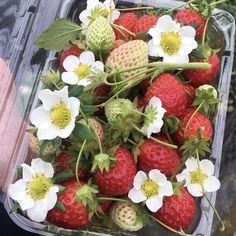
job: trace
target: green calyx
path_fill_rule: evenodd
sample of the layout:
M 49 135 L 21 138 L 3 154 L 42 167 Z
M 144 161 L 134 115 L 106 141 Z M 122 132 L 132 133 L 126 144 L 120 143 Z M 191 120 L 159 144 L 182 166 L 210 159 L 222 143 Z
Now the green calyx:
M 111 26 L 104 17 L 100 16 L 99 16 L 92 22 L 88 29 L 88 31 L 86 35 L 86 43 L 89 48 L 94 52 L 97 53 L 102 52 L 100 53 L 105 53 L 109 52 L 112 48 L 115 41 L 115 35 L 113 30 Z
M 218 97 L 216 89 L 213 86 L 209 85 L 201 85 L 196 91 L 196 98 L 194 102 L 193 101 L 193 105 L 197 107 L 201 105 L 200 110 L 201 111 L 206 114 L 208 114 L 211 107 L 221 102 L 220 101 L 217 97 Z
M 105 171 L 109 171 L 110 166 L 115 162 L 115 158 L 108 155 L 109 154 L 104 153 L 100 153 L 100 154 L 95 155 L 91 171 L 94 172 L 98 169 L 102 172 L 105 170 Z
M 49 87 L 57 85 L 58 82 L 60 82 L 60 73 L 59 71 L 55 71 L 52 69 L 50 69 L 47 73 L 47 74 L 41 77 L 41 80 L 45 86 Z

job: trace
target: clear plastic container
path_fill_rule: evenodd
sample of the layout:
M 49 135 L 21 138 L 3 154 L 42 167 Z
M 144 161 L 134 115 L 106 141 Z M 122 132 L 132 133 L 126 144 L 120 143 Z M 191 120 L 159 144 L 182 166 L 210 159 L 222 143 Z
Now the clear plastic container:
M 31 111 L 37 105 L 37 95 L 42 86 L 39 79 L 40 75 L 46 72 L 55 60 L 57 54 L 53 52 L 47 52 L 36 47 L 33 43 L 36 38 L 40 35 L 42 31 L 48 27 L 56 17 L 71 18 L 77 18 L 79 12 L 86 8 L 86 0 L 61 0 L 56 1 L 40 0 L 29 0 L 27 1 L 21 1 L 21 7 L 10 40 L 3 56 L 6 63 L 0 64 L 0 86 L 0 176 L 0 184 L 2 192 L 0 196 L 0 200 L 4 205 L 12 220 L 19 226 L 26 230 L 43 235 L 81 235 L 85 234 L 98 235 L 171 235 L 156 224 L 147 226 L 136 234 L 125 232 L 115 227 L 111 229 L 101 225 L 99 221 L 97 225 L 90 225 L 87 229 L 74 231 L 60 228 L 55 226 L 36 223 L 31 221 L 22 215 L 15 213 L 10 213 L 13 202 L 6 194 L 9 184 L 14 182 L 17 166 L 26 161 L 29 156 L 27 135 L 25 131 L 28 125 L 28 118 Z M 235 21 L 229 13 L 215 8 L 213 15 L 210 31 L 214 38 L 215 47 L 222 47 L 221 58 L 221 70 L 218 83 L 219 98 L 223 101 L 219 104 L 215 124 L 215 133 L 212 148 L 212 159 L 216 165 L 215 174 L 218 178 L 220 168 L 222 147 L 223 141 L 226 117 L 228 97 L 233 63 L 234 51 Z M 190 230 L 194 234 L 200 236 L 210 236 L 213 219 L 213 211 L 205 200 L 201 200 L 199 203 L 198 213 L 195 218 Z M 161 8 L 171 8 L 182 4 L 182 2 L 161 0 L 157 1 L 153 0 L 128 0 L 124 1 L 116 1 L 118 4 L 123 5 L 141 4 Z M 215 204 L 216 193 L 211 193 L 209 197 L 212 203 Z

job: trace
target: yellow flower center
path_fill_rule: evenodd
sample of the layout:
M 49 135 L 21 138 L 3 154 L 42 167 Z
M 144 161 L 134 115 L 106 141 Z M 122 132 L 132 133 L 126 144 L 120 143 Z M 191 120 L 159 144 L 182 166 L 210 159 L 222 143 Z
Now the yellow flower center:
M 146 197 L 149 198 L 158 194 L 159 190 L 159 188 L 158 184 L 153 181 L 149 179 L 150 180 L 146 180 L 142 185 L 141 188 L 145 193 Z
M 80 79 L 84 79 L 89 77 L 90 71 L 90 66 L 89 66 L 85 64 L 80 64 L 75 70 L 75 72 Z
M 41 174 L 37 174 L 31 181 L 27 183 L 27 188 L 26 190 L 28 195 L 30 195 L 36 202 L 36 200 L 40 200 L 44 198 L 45 198 L 46 194 L 48 193 L 51 186 L 51 181 L 45 175 Z
M 195 184 L 199 184 L 202 185 L 204 181 L 207 177 L 207 175 L 203 173 L 200 169 L 195 170 L 197 171 L 190 172 L 191 179 L 191 183 Z
M 109 16 L 110 12 L 108 9 L 105 9 L 101 11 L 101 16 L 104 16 L 102 17 L 107 18 Z
M 181 46 L 181 39 L 178 33 L 174 32 L 165 32 L 161 34 L 161 40 L 160 44 L 164 52 L 168 54 L 170 56 L 176 55 L 178 53 Z
M 58 128 L 61 129 L 63 129 L 70 123 L 71 119 L 71 114 L 70 110 L 69 110 L 64 102 L 61 102 L 55 106 L 51 111 L 51 113 L 50 115 L 52 123 Z

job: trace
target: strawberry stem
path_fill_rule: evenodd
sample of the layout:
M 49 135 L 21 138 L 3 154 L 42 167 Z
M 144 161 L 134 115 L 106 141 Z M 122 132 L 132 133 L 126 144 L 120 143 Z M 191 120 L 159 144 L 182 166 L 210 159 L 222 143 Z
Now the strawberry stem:
M 229 0 L 219 0 L 221 1 L 214 2 L 209 5 L 211 6 L 215 6 L 221 3 L 227 2 Z
M 144 10 L 151 10 L 155 8 L 153 7 L 134 7 L 136 8 L 131 8 L 117 9 L 119 11 L 129 11 Z
M 180 8 L 184 8 L 183 7 L 192 3 L 196 1 L 195 0 L 191 0 L 178 6 L 170 9 L 167 11 L 165 12 L 168 13 L 169 13 L 176 10 Z
M 202 40 L 202 50 L 204 51 L 205 46 L 206 32 L 207 30 L 210 17 L 209 16 L 206 20 L 206 21 L 203 33 Z
M 188 234 L 184 232 L 178 231 L 168 226 L 156 218 L 152 215 L 150 214 L 148 214 L 148 216 L 162 226 L 168 230 L 172 232 L 178 234 L 176 235 L 185 236 L 192 236 L 192 234 Z
M 116 24 L 111 24 L 114 28 L 118 30 L 118 29 L 125 32 L 129 34 L 135 38 L 136 38 L 136 34 L 128 30 L 124 27 Z
M 202 101 L 202 102 L 194 112 L 191 116 L 186 125 L 184 129 L 184 139 L 186 134 L 187 130 L 187 129 L 191 122 L 194 117 L 204 104 L 205 102 L 205 100 Z
M 98 197 L 97 200 L 100 201 L 116 201 L 121 202 L 130 203 L 130 201 L 125 199 L 119 198 L 105 197 Z
M 178 146 L 168 143 L 162 141 L 154 138 L 152 136 L 148 139 L 150 139 L 158 143 L 168 147 L 170 148 L 177 149 L 178 147 Z M 132 124 L 133 128 L 139 132 L 139 133 L 143 134 L 142 130 L 134 124 Z
M 87 141 L 85 139 L 80 150 L 79 154 L 77 158 L 76 165 L 76 179 L 79 184 L 80 184 L 80 182 L 78 174 L 78 170 L 79 164 L 82 154 L 84 147 Z

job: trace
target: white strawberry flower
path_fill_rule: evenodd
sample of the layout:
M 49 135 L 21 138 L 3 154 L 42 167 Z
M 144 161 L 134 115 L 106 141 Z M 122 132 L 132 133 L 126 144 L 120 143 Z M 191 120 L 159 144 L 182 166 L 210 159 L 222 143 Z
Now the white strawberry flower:
M 86 34 L 88 26 L 92 23 L 91 22 L 95 20 L 98 16 L 102 16 L 106 18 L 109 23 L 113 23 L 115 20 L 119 18 L 120 14 L 120 12 L 115 8 L 115 4 L 113 0 L 105 0 L 103 3 L 98 0 L 87 0 L 87 6 L 86 10 L 82 11 L 79 16 L 79 18 L 82 23 L 84 29 L 81 33 Z
M 95 61 L 95 57 L 93 52 L 89 51 L 85 51 L 87 52 L 80 53 L 82 54 L 78 57 L 71 55 L 65 58 L 64 63 L 63 61 L 63 66 L 66 71 L 62 73 L 62 81 L 68 84 L 72 85 L 76 85 L 76 84 L 84 86 L 86 86 L 92 83 L 92 79 L 97 72 L 97 71 L 104 72 L 104 65 L 103 63 L 99 61 Z
M 185 181 L 185 186 L 188 190 L 191 195 L 195 197 L 200 197 L 204 195 L 204 193 L 209 192 L 213 192 L 217 191 L 220 187 L 220 181 L 214 176 L 214 166 L 212 162 L 208 160 L 205 159 L 198 162 L 198 160 L 193 157 L 188 159 L 185 163 L 186 169 L 184 169 L 181 173 L 176 176 L 178 182 Z
M 164 115 L 166 111 L 162 106 L 162 104 L 161 100 L 157 97 L 152 97 L 149 102 L 145 109 L 145 116 L 144 125 L 142 129 L 143 134 L 149 138 L 150 138 L 151 134 L 154 133 L 159 133 L 164 123 L 163 120 Z
M 30 219 L 37 222 L 43 222 L 46 218 L 48 211 L 52 209 L 55 205 L 57 201 L 57 193 L 59 190 L 58 186 L 52 184 L 52 178 L 54 174 L 54 170 L 52 164 L 45 162 L 39 158 L 33 159 L 30 166 L 26 164 L 21 165 L 23 172 L 23 178 L 18 180 L 13 184 L 10 185 L 8 191 L 9 196 L 14 200 L 18 202 L 22 210 L 25 211 Z
M 169 15 L 164 15 L 159 18 L 157 22 L 155 27 L 150 29 L 148 33 L 153 37 L 148 43 L 149 47 L 149 56 L 161 57 L 163 58 L 163 62 L 168 63 L 189 63 L 189 55 L 192 51 L 192 50 L 197 48 L 199 46 L 195 40 L 196 31 L 193 27 L 189 26 L 180 26 L 180 24 L 175 22 Z
M 164 196 L 169 196 L 173 195 L 173 188 L 171 182 L 167 180 L 166 176 L 163 174 L 158 170 L 155 169 L 150 171 L 148 175 L 142 171 L 138 171 L 135 177 L 134 176 L 133 188 L 129 191 L 128 196 L 131 201 L 135 203 L 145 202 L 146 205 L 148 209 L 152 212 L 156 212 L 161 208 L 163 204 L 163 200 Z
M 74 97 L 69 97 L 68 92 L 68 88 L 66 85 L 63 89 L 59 90 L 52 91 L 48 89 L 45 89 L 39 92 L 39 98 L 43 104 L 34 110 L 33 110 L 30 117 L 31 122 L 34 126 L 38 128 L 37 134 L 38 140 L 51 140 L 57 138 L 55 137 L 67 138 L 72 132 L 74 130 L 76 118 L 78 116 L 80 107 L 80 100 Z

